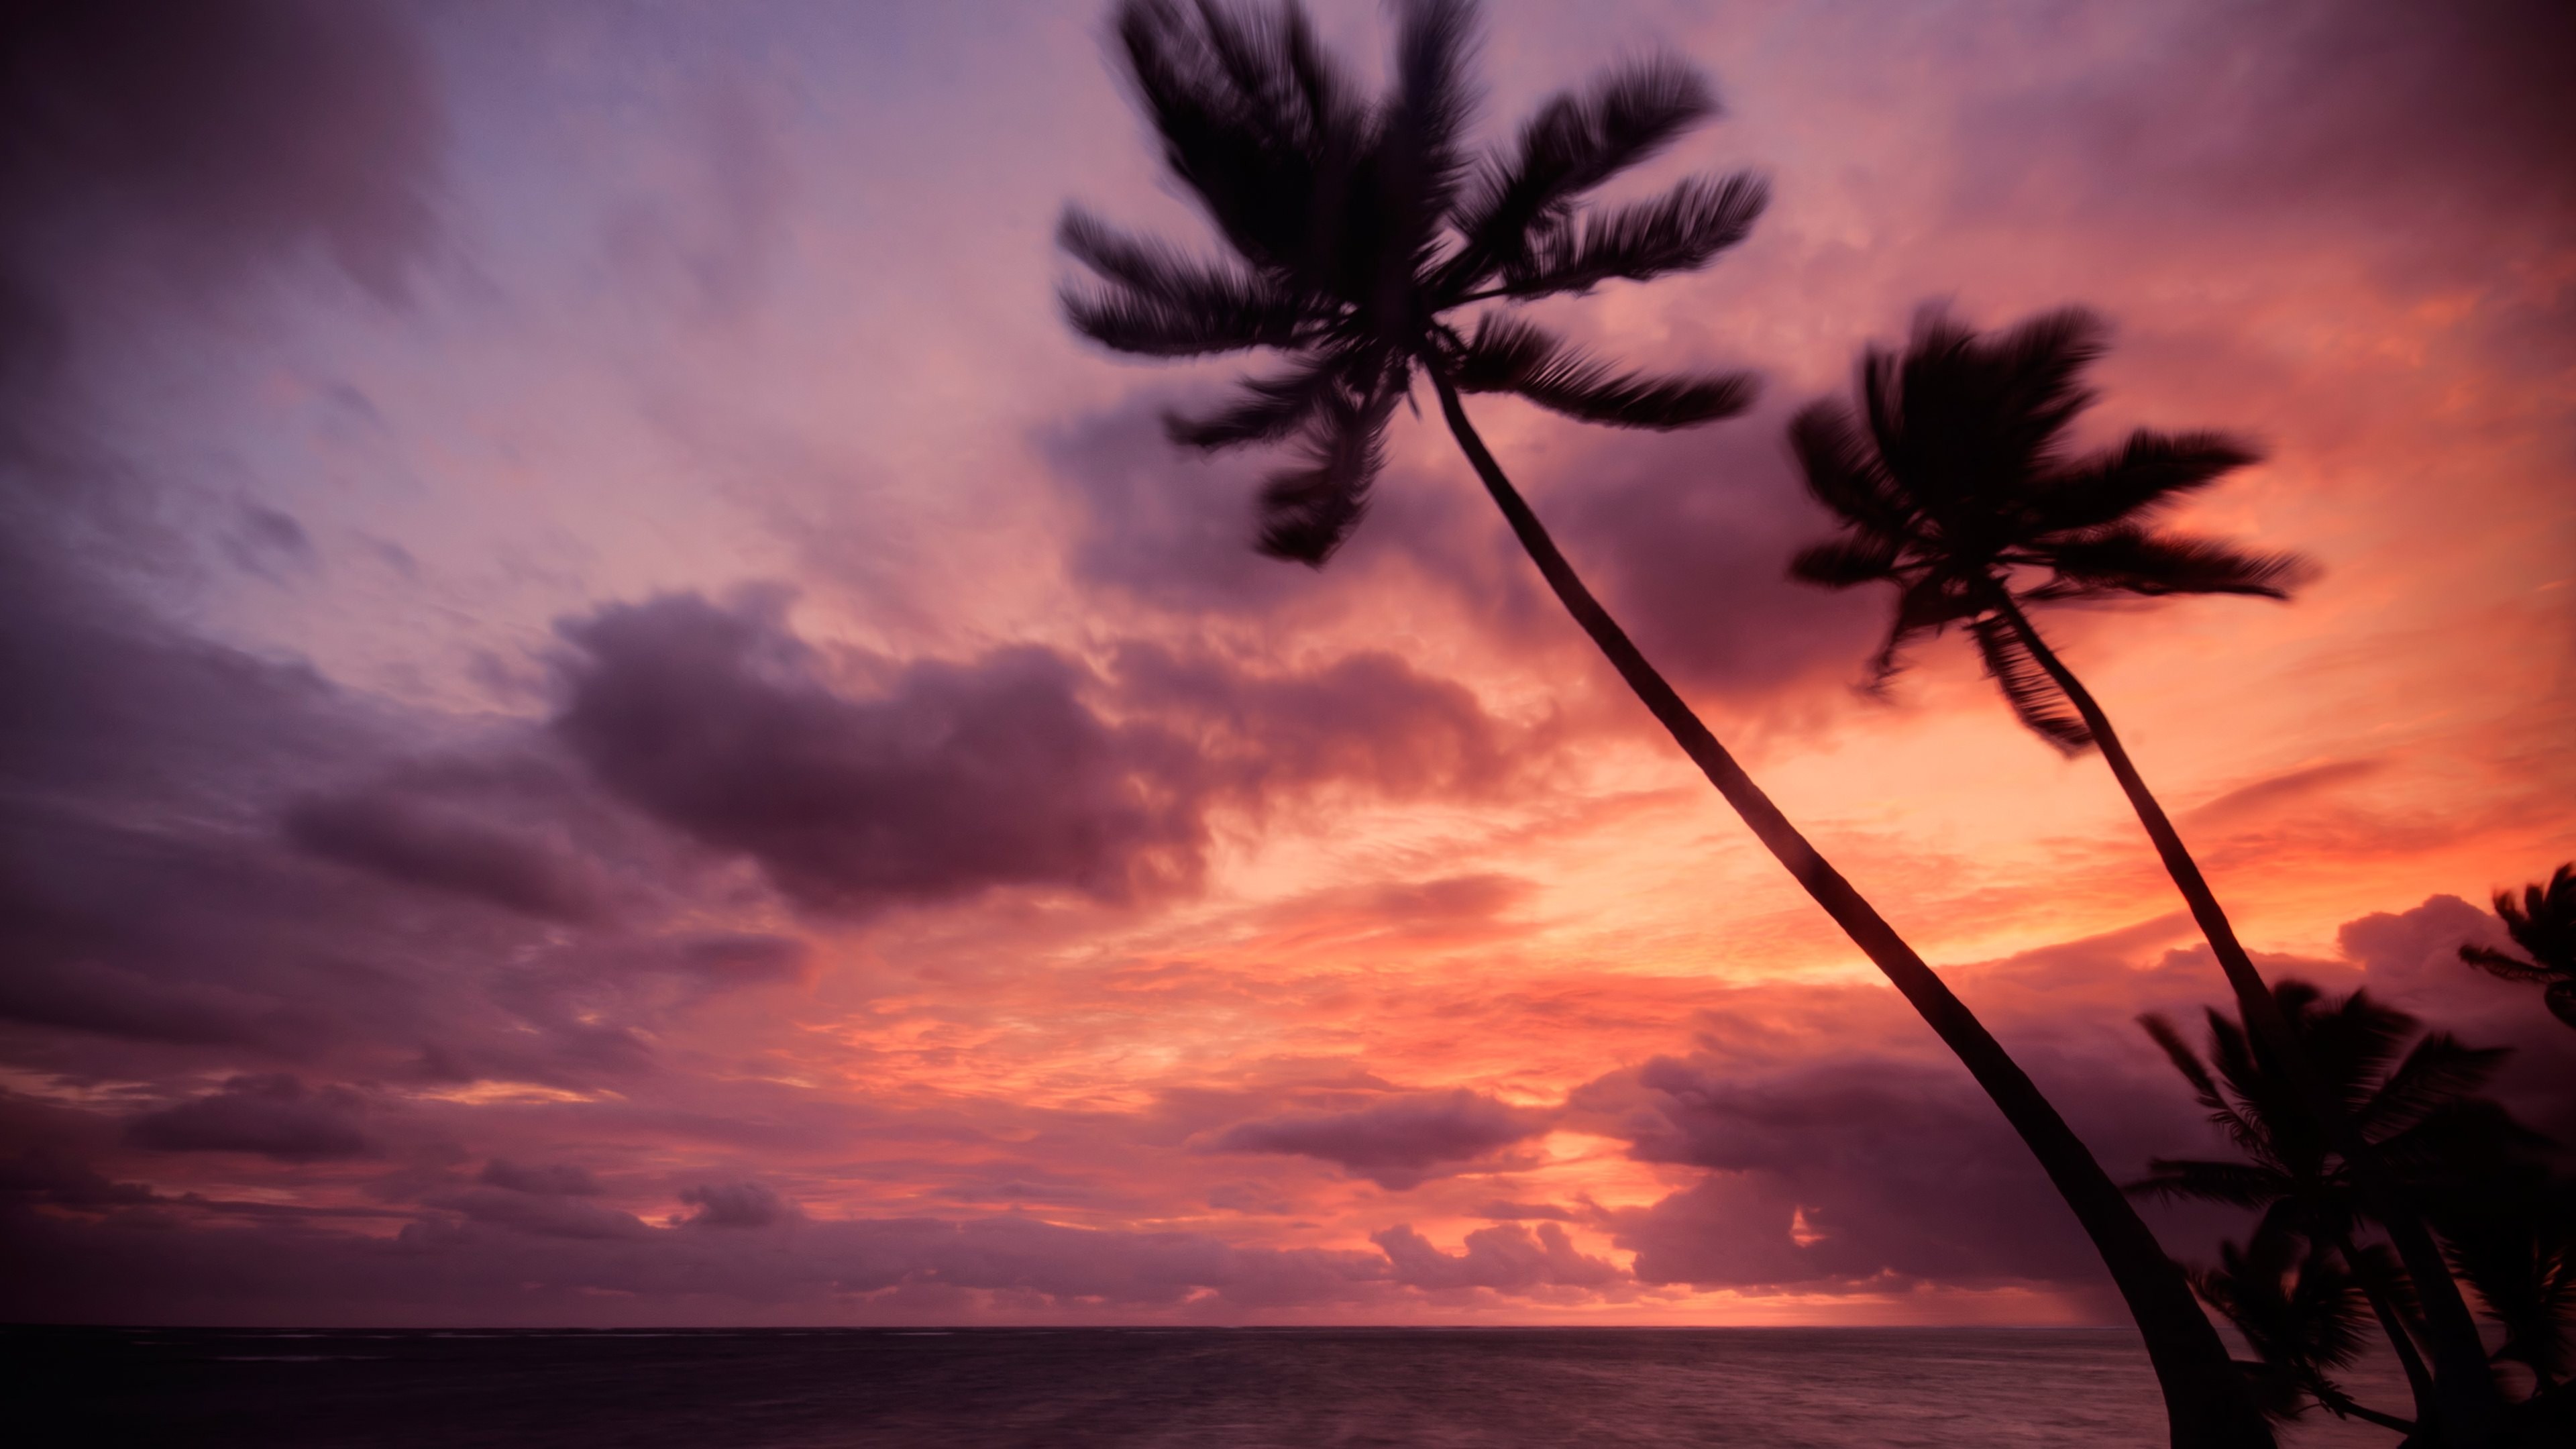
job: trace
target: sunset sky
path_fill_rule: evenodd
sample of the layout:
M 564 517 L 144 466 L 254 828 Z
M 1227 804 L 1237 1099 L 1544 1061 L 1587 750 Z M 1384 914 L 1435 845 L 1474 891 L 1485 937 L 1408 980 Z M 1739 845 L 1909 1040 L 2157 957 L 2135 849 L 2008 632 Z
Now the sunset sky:
M 0 116 L 0 1317 L 23 1320 L 433 1324 L 1120 1322 L 2116 1323 L 2120 1306 L 2072 1217 L 1969 1076 L 1749 836 L 1556 608 L 1437 423 L 1400 412 L 1376 510 L 1326 569 L 1269 561 L 1247 546 L 1262 458 L 1175 453 L 1157 421 L 1243 370 L 1113 359 L 1063 325 L 1052 227 L 1068 200 L 1206 246 L 1110 64 L 1097 2 L 222 4 L 99 7 L 13 47 Z M 1700 274 L 1546 305 L 1550 321 L 1633 363 L 1755 369 L 1765 398 L 1747 417 L 1669 436 L 1606 431 L 1487 397 L 1469 408 L 1577 566 L 1769 790 L 2038 1078 L 2116 1177 L 2221 1146 L 2134 1018 L 2197 1015 L 2223 985 L 2107 771 L 2022 731 L 1958 638 L 1932 642 L 1884 700 L 1856 691 L 1890 599 L 1789 584 L 1786 557 L 1831 527 L 1797 485 L 1782 426 L 1932 299 L 1982 328 L 2079 301 L 2118 323 L 2088 441 L 2140 426 L 2242 430 L 2268 451 L 2180 519 L 2319 566 L 2292 604 L 2216 598 L 2050 615 L 2051 632 L 2118 721 L 2268 972 L 2388 997 L 2473 1042 L 2517 1047 L 2498 1090 L 2529 1123 L 2576 1143 L 2576 1036 L 2454 951 L 2502 935 L 2484 902 L 2576 853 L 2576 21 L 2552 3 L 1496 3 L 1484 15 L 1482 138 L 1610 63 L 1663 49 L 1706 70 L 1727 110 L 1612 194 L 1713 170 L 1767 174 L 1774 201 L 1749 241 Z M 1318 0 L 1327 41 L 1375 78 L 1390 29 L 1374 0 Z M 2151 1208 L 2176 1253 L 2205 1259 L 2231 1216 Z

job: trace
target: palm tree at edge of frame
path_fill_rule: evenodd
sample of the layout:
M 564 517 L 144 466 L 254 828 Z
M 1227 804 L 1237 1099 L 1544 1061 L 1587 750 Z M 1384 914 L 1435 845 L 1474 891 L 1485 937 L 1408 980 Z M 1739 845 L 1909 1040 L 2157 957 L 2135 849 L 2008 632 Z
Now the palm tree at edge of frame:
M 1744 237 L 1766 198 L 1756 178 L 1691 179 L 1651 200 L 1585 211 L 1583 201 L 1605 181 L 1657 153 L 1716 108 L 1700 77 L 1672 60 L 1635 62 L 1541 108 L 1509 152 L 1471 160 L 1460 139 L 1471 105 L 1462 71 L 1473 17 L 1461 0 L 1403 2 L 1391 97 L 1370 105 L 1320 49 L 1296 4 L 1249 12 L 1213 1 L 1127 0 L 1115 10 L 1114 37 L 1171 169 L 1221 233 L 1232 259 L 1201 259 L 1069 207 L 1057 239 L 1095 280 L 1065 288 L 1061 301 L 1075 329 L 1118 352 L 1184 358 L 1267 348 L 1286 357 L 1284 369 L 1245 380 L 1232 404 L 1207 415 L 1166 419 L 1175 442 L 1208 450 L 1294 440 L 1304 456 L 1263 487 L 1261 545 L 1271 554 L 1320 566 L 1360 520 L 1381 461 L 1384 430 L 1420 375 L 1430 382 L 1453 438 L 1560 602 L 1745 822 L 1957 1054 L 2019 1132 L 2092 1237 L 2138 1323 L 2159 1377 L 2176 1446 L 2256 1446 L 2274 1441 L 2182 1273 L 2064 1120 L 1944 983 L 1762 793 L 1584 585 L 1473 429 L 1459 394 L 1506 391 L 1581 421 L 1664 430 L 1740 413 L 1753 394 L 1744 375 L 1652 378 L 1611 369 L 1509 312 L 1509 303 L 1696 269 Z M 1464 332 L 1446 313 L 1501 302 Z
M 2549 1010 L 2570 1028 L 2576 1028 L 2576 862 L 2560 866 L 2547 883 L 2528 885 L 2519 904 L 2510 891 L 2498 891 L 2493 898 L 2494 911 L 2504 922 L 2510 938 L 2526 953 L 2526 959 L 2492 948 L 2465 944 L 2458 950 L 2462 960 L 2506 980 L 2545 984 L 2544 1002 Z
M 2397 1276 L 2355 1240 L 2363 1216 L 2349 1163 L 2340 1159 L 2274 1056 L 2258 1047 L 2239 1020 L 2209 1009 L 2206 1061 L 2162 1016 L 2142 1016 L 2141 1025 L 2191 1087 L 2196 1100 L 2243 1155 L 2241 1160 L 2155 1159 L 2134 1193 L 2213 1202 L 2260 1211 L 2264 1231 L 2286 1231 L 2306 1240 L 2338 1265 L 2368 1306 L 2404 1370 L 2419 1421 L 2430 1422 L 2435 1403 L 2430 1378 L 2412 1343 Z M 2493 1161 L 2508 1160 L 2528 1137 L 2495 1103 L 2476 1096 L 2508 1054 L 2504 1049 L 2470 1048 L 2444 1032 L 2432 1032 L 2407 1045 L 2420 1022 L 2358 990 L 2333 1000 L 2303 981 L 2283 980 L 2273 993 L 2302 1042 L 2310 1068 L 2351 1112 L 2382 1158 L 2425 1166 L 2486 1147 Z M 2482 1197 L 2484 1180 L 2461 1188 Z
M 2155 527 L 2164 509 L 2258 457 L 2252 446 L 2221 433 L 2135 431 L 2118 447 L 2070 456 L 2064 432 L 2095 397 L 2081 376 L 2106 347 L 2108 325 L 2083 308 L 2046 313 L 1988 340 L 1933 306 L 1921 310 L 1902 355 L 1867 348 L 1859 368 L 1860 415 L 1837 400 L 1815 402 L 1794 418 L 1790 437 L 1810 493 L 1841 520 L 1842 535 L 1800 551 L 1790 569 L 1796 579 L 1832 589 L 1885 581 L 1899 590 L 1891 628 L 1871 667 L 1874 688 L 1900 671 L 1908 645 L 1956 625 L 1966 630 L 2022 724 L 2068 754 L 2099 747 L 2230 983 L 2249 1029 L 2282 1059 L 2339 1149 L 2345 1151 L 2422 1297 L 2446 1442 L 2460 1449 L 2496 1444 L 2504 1418 L 2475 1322 L 2421 1213 L 2400 1194 L 2343 1109 L 2304 1067 L 2297 1039 L 2169 817 L 2149 789 L 2097 701 L 2038 633 L 2025 606 L 2111 597 L 2230 593 L 2283 599 L 2306 569 L 2294 554 L 2256 553 Z

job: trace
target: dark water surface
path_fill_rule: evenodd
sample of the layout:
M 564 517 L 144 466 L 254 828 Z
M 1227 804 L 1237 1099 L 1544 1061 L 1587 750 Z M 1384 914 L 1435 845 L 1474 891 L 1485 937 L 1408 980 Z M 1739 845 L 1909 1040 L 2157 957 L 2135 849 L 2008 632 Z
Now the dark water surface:
M 15 1407 L 47 1424 L 23 1444 L 280 1446 L 601 1446 L 605 1449 L 762 1449 L 1143 1446 L 1164 1449 L 1318 1449 L 1322 1446 L 1815 1446 L 2094 1446 L 2145 1449 L 2163 1444 L 2155 1388 L 2136 1338 L 2124 1330 L 1556 1329 L 1414 1330 L 1325 1329 L 798 1330 L 630 1332 L 398 1332 L 22 1328 L 0 1330 Z M 2390 1443 L 2393 1435 L 2330 1426 L 2292 1436 L 2301 1445 Z

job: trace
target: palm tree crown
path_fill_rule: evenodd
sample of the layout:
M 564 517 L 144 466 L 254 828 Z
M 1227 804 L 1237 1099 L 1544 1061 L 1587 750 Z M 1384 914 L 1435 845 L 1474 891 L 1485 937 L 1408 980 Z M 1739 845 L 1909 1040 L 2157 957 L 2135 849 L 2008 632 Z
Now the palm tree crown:
M 1465 0 L 1406 0 L 1389 95 L 1371 102 L 1317 44 L 1298 5 L 1247 14 L 1210 0 L 1123 0 L 1114 33 L 1170 168 L 1213 222 L 1233 257 L 1213 260 L 1123 232 L 1078 206 L 1067 208 L 1057 238 L 1095 280 L 1066 287 L 1061 302 L 1077 330 L 1118 351 L 1169 358 L 1267 348 L 1287 355 L 1286 368 L 1244 380 L 1231 403 L 1203 416 L 1166 418 L 1174 441 L 1207 450 L 1296 439 L 1304 457 L 1268 480 L 1261 499 L 1260 546 L 1278 556 L 1320 565 L 1357 524 L 1382 460 L 1384 429 L 1421 368 L 1435 369 L 1463 392 L 1511 392 L 1570 417 L 1617 426 L 1671 429 L 1731 416 L 1750 404 L 1754 382 L 1742 373 L 1653 378 L 1610 368 L 1507 310 L 1486 312 L 1464 333 L 1448 314 L 1482 301 L 1517 302 L 1698 268 L 1745 236 L 1766 203 L 1766 185 L 1754 176 L 1691 177 L 1654 199 L 1586 210 L 1589 194 L 1717 111 L 1707 83 L 1680 63 L 1659 58 L 1626 65 L 1542 106 L 1509 149 L 1471 158 L 1460 136 L 1473 108 L 1462 66 L 1472 38 Z
M 2281 1227 L 2338 1248 L 2351 1236 L 2360 1209 L 2350 1170 L 2309 1108 L 2305 1094 L 2238 1021 L 2212 1008 L 2209 1012 L 2206 1062 L 2165 1018 L 2150 1015 L 2140 1022 L 2191 1086 L 2195 1098 L 2243 1155 L 2242 1161 L 2155 1159 L 2131 1191 L 2219 1202 L 2262 1211 Z M 2406 1047 L 2419 1022 L 2359 991 L 2334 1001 L 2306 982 L 2282 981 L 2273 992 L 2305 1051 L 2308 1068 L 2341 1104 L 2368 1141 L 2403 1175 L 2422 1175 L 2470 1140 L 2506 1142 L 2520 1133 L 2494 1104 L 2476 1094 L 2502 1063 L 2506 1049 L 2466 1047 L 2445 1032 L 2430 1033 Z
M 2493 898 L 2495 911 L 2505 924 L 2510 937 L 2526 953 L 2527 959 L 2493 948 L 2463 944 L 2459 953 L 2463 960 L 2507 980 L 2547 984 L 2544 1000 L 2550 1010 L 2571 1027 L 2576 1027 L 2576 862 L 2560 866 L 2546 884 L 2529 884 L 2518 904 L 2510 891 L 2499 891 Z
M 1871 667 L 1874 687 L 1899 671 L 1907 645 L 1956 623 L 1966 628 L 2024 725 L 2072 753 L 2094 739 L 2005 616 L 2009 605 L 2131 595 L 2225 593 L 2285 597 L 2303 567 L 2293 555 L 2253 552 L 2156 528 L 2160 511 L 2258 457 L 2251 445 L 2222 433 L 2136 431 L 2116 447 L 2086 455 L 2068 452 L 2066 430 L 2095 399 L 2082 374 L 2106 347 L 2107 324 L 2081 308 L 2049 312 L 1994 337 L 1981 337 L 1932 306 L 1919 313 L 1902 356 L 1868 348 L 1858 370 L 1859 412 L 1833 400 L 1814 403 L 1794 418 L 1790 436 L 1810 493 L 1840 518 L 1843 535 L 1799 552 L 1790 569 L 1801 580 L 1836 589 L 1885 580 L 1900 589 L 1892 626 Z

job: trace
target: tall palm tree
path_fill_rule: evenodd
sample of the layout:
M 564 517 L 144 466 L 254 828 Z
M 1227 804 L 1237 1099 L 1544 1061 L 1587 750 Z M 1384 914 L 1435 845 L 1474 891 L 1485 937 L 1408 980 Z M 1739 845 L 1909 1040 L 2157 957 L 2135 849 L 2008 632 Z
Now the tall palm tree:
M 2544 1000 L 2550 1011 L 2571 1028 L 2576 1028 L 2576 862 L 2560 866 L 2546 884 L 2527 885 L 2519 905 L 2509 891 L 2498 891 L 2493 898 L 2495 911 L 2504 921 L 2511 939 L 2526 953 L 2528 960 L 2493 948 L 2470 945 L 2460 947 L 2460 958 L 2504 979 L 2546 984 Z
M 1509 304 L 1695 269 L 1743 238 L 1765 203 L 1765 186 L 1754 177 L 1692 178 L 1651 199 L 1613 207 L 1586 206 L 1593 192 L 1716 111 L 1698 75 L 1669 59 L 1633 62 L 1542 106 L 1509 149 L 1471 158 L 1462 137 L 1472 103 L 1463 71 L 1473 17 L 1462 0 L 1402 2 L 1391 93 L 1372 103 L 1318 47 L 1297 5 L 1247 12 L 1213 1 L 1127 0 L 1116 9 L 1115 36 L 1171 171 L 1200 204 L 1233 256 L 1219 261 L 1120 231 L 1077 207 L 1065 213 L 1058 240 L 1096 279 L 1067 289 L 1062 304 L 1076 330 L 1118 351 L 1168 358 L 1268 349 L 1284 360 L 1214 413 L 1166 420 L 1176 442 L 1205 449 L 1295 440 L 1303 457 L 1266 483 L 1260 545 L 1276 556 L 1322 565 L 1363 515 L 1389 423 L 1418 380 L 1428 381 L 1456 443 L 1559 601 L 1751 829 L 1958 1055 L 2027 1142 L 2095 1242 L 2143 1332 L 2164 1391 L 2176 1444 L 2259 1445 L 2272 1440 L 2180 1270 L 2052 1106 L 1942 981 L 1766 797 L 1585 586 L 1469 423 L 1461 393 L 1508 392 L 1582 421 L 1664 430 L 1739 413 L 1754 390 L 1742 374 L 1655 378 L 1617 370 L 1577 351 L 1509 309 Z
M 1795 556 L 1792 576 L 1833 589 L 1885 581 L 1898 589 L 1892 625 L 1872 665 L 1872 684 L 1884 686 L 1912 643 L 1956 625 L 1967 633 L 2021 722 L 2065 752 L 2099 747 L 2228 979 L 2248 1027 L 2278 1056 L 2329 1136 L 2351 1161 L 2423 1298 L 2446 1439 L 2457 1449 L 2494 1443 L 2503 1422 L 2476 1325 L 2429 1228 L 2376 1163 L 2345 1110 L 2302 1065 L 2300 1045 L 2181 836 L 2141 776 L 2100 705 L 2034 627 L 2027 606 L 2125 596 L 2233 594 L 2283 598 L 2304 568 L 2294 555 L 2255 552 L 2158 528 L 2160 513 L 2257 457 L 2252 446 L 2224 434 L 2133 432 L 2121 445 L 2083 456 L 2067 451 L 2066 429 L 2095 398 L 2082 374 L 2104 351 L 2107 325 L 2081 308 L 2052 312 L 1985 339 L 1934 307 L 1922 310 L 1901 356 L 1870 347 L 1859 366 L 1860 412 L 1830 399 L 1801 411 L 1790 432 L 1810 493 L 1839 517 L 1844 532 Z
M 2414 1391 L 2418 1418 L 2430 1421 L 2435 1388 L 2409 1333 L 2402 1284 L 2355 1240 L 2367 1208 L 2351 1169 L 2275 1056 L 2261 1048 L 2240 1022 L 2211 1009 L 2205 1062 L 2167 1020 L 2150 1014 L 2140 1023 L 2192 1088 L 2195 1098 L 2243 1155 L 2241 1160 L 2156 1159 L 2133 1193 L 2224 1203 L 2261 1212 L 2261 1232 L 2290 1233 L 2335 1261 L 2378 1320 Z M 2445 1187 L 2475 1160 L 2477 1184 L 2452 1195 L 2479 1196 L 2513 1169 L 2524 1135 L 2495 1104 L 2477 1096 L 2507 1052 L 2467 1047 L 2445 1033 L 2429 1033 L 2407 1048 L 2418 1020 L 2359 991 L 2333 1001 L 2305 982 L 2282 981 L 2272 993 L 2304 1048 L 2305 1061 L 2384 1159 L 2415 1178 L 2419 1194 Z

